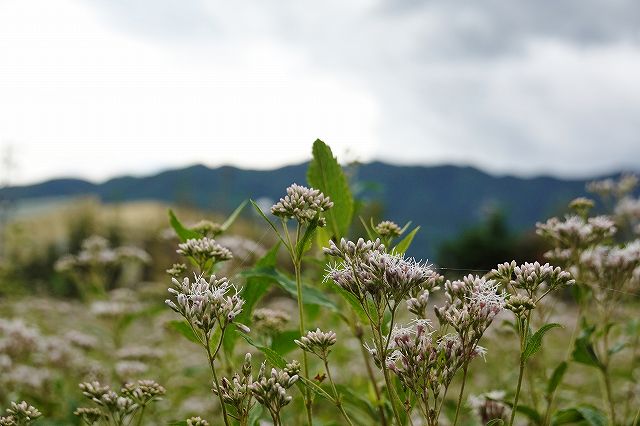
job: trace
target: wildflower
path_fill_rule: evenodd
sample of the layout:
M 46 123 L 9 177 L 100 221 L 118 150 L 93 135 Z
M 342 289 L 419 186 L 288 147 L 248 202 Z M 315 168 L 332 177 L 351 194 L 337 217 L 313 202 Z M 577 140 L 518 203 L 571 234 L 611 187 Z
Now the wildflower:
M 506 308 L 514 313 L 518 317 L 524 317 L 527 313 L 535 308 L 536 304 L 534 300 L 530 297 L 525 295 L 520 295 L 517 294 L 510 296 L 506 304 Z
M 182 263 L 176 263 L 178 264 L 173 264 L 172 267 L 166 270 L 166 273 L 170 275 L 175 278 L 178 278 L 179 276 L 183 276 L 187 269 L 186 265 Z
M 613 221 L 609 216 L 598 216 L 585 219 L 585 218 L 574 215 L 566 215 L 563 221 L 555 217 L 549 219 L 544 224 L 540 222 L 536 224 L 538 234 L 566 247 L 583 248 L 593 245 L 613 236 L 617 230 Z
M 483 424 L 487 424 L 492 420 L 501 419 L 505 423 L 508 421 L 511 411 L 508 405 L 503 402 L 505 395 L 505 391 L 494 391 L 474 396 L 469 396 L 469 405 L 480 419 Z
M 189 426 L 209 426 L 209 422 L 205 420 L 198 416 L 199 417 L 192 417 L 186 420 L 186 425 Z
M 257 380 L 250 384 L 249 388 L 257 401 L 268 409 L 274 419 L 279 419 L 280 412 L 282 408 L 290 403 L 293 398 L 285 392 L 298 380 L 298 374 L 290 375 L 292 371 L 289 369 L 277 370 L 273 368 L 268 376 L 264 374 L 265 365 L 263 362 Z
M 322 332 L 319 328 L 315 331 L 309 331 L 306 335 L 301 337 L 300 340 L 294 340 L 295 343 L 304 351 L 313 353 L 321 359 L 326 361 L 328 356 L 331 351 L 331 347 L 336 343 L 336 333 L 332 331 Z
M 542 265 L 538 262 L 530 263 L 526 262 L 518 267 L 513 260 L 511 263 L 506 263 L 499 265 L 487 275 L 506 287 L 511 287 L 515 290 L 523 290 L 532 300 L 535 303 L 546 294 L 563 286 L 568 286 L 576 283 L 569 272 L 565 271 L 558 267 L 553 267 L 547 263 Z M 540 291 L 544 293 L 537 299 L 534 297 Z
M 198 239 L 189 239 L 184 243 L 179 244 L 178 247 L 177 253 L 191 258 L 202 267 L 208 262 L 212 261 L 215 263 L 222 261 L 230 260 L 233 256 L 230 250 L 217 243 L 215 240 L 207 237 L 205 237 Z
M 402 255 L 389 254 L 384 251 L 384 247 L 379 240 L 373 241 L 365 241 L 361 239 L 356 243 L 342 239 L 339 246 L 332 242 L 324 251 L 328 255 L 342 259 L 341 263 L 337 264 L 328 271 L 326 278 L 332 279 L 336 284 L 355 295 L 362 302 L 368 295 L 376 301 L 387 300 L 399 302 L 410 294 L 426 288 L 432 290 L 434 282 L 433 278 L 435 273 L 426 263 L 419 262 L 411 258 L 406 258 Z
M 383 221 L 378 224 L 374 227 L 375 232 L 383 238 L 387 238 L 391 239 L 400 236 L 402 233 L 402 229 L 395 223 L 391 221 Z
M 578 213 L 582 217 L 586 217 L 588 213 L 594 206 L 594 201 L 590 199 L 583 197 L 578 197 L 573 200 L 569 203 L 569 207 Z
M 165 394 L 166 392 L 165 388 L 152 380 L 139 380 L 135 383 L 126 383 L 122 389 L 121 394 L 130 398 L 138 404 L 143 406 Z
M 103 411 L 97 408 L 80 407 L 74 411 L 74 415 L 79 417 L 88 425 L 92 425 L 100 420 L 108 417 Z
M 298 185 L 294 183 L 286 189 L 287 195 L 271 207 L 271 213 L 276 216 L 286 219 L 294 219 L 301 224 L 307 224 L 316 221 L 318 226 L 322 227 L 326 225 L 325 219 L 320 217 L 320 213 L 325 211 L 333 207 L 333 202 L 321 192 L 319 190 Z
M 181 315 L 191 324 L 208 336 L 216 325 L 222 329 L 234 321 L 236 317 L 242 310 L 245 301 L 239 296 L 239 290 L 224 277 L 219 279 L 213 274 L 209 280 L 197 275 L 192 283 L 186 276 L 181 282 L 174 278 L 172 280 L 174 287 L 167 290 L 175 296 L 175 300 L 166 300 L 165 302 L 169 307 Z M 245 328 L 247 326 L 239 325 Z
M 590 182 L 587 186 L 587 190 L 593 193 L 595 193 L 604 198 L 620 198 L 633 190 L 638 182 L 638 177 L 632 174 L 627 174 L 620 177 L 618 181 L 616 181 L 610 178 L 598 181 Z
M 6 411 L 7 416 L 0 417 L 0 425 L 29 425 L 35 420 L 42 416 L 42 413 L 36 408 L 30 405 L 25 401 L 19 402 L 21 403 L 11 402 L 10 407 Z
M 491 280 L 487 280 L 478 276 L 468 275 L 461 281 L 446 281 L 445 288 L 447 303 L 443 306 L 435 309 L 436 316 L 441 323 L 450 325 L 461 335 L 467 336 L 470 344 L 475 345 L 497 314 L 503 309 L 505 302 L 505 294 L 498 291 L 498 282 Z
M 271 335 L 282 332 L 291 319 L 289 314 L 282 310 L 266 308 L 255 309 L 252 316 L 253 324 L 255 328 L 264 332 L 269 335 Z
M 208 220 L 201 220 L 192 226 L 190 229 L 200 234 L 205 237 L 213 238 L 222 233 L 223 232 L 222 225 L 212 222 Z

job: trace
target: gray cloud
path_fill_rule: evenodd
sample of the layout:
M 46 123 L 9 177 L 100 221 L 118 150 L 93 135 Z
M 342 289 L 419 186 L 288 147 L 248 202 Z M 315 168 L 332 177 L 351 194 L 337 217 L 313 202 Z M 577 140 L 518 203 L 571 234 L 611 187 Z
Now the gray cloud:
M 633 0 L 578 0 L 519 2 L 508 0 L 423 1 L 399 0 L 374 3 L 365 1 L 308 3 L 293 0 L 236 2 L 144 0 L 114 1 L 94 0 L 113 25 L 150 40 L 234 46 L 240 40 L 271 40 L 297 52 L 313 67 L 360 84 L 375 95 L 382 109 L 380 158 L 403 162 L 447 162 L 470 163 L 495 171 L 526 174 L 544 172 L 567 175 L 578 175 L 609 170 L 622 166 L 640 168 L 640 84 L 634 76 L 640 74 L 640 2 Z

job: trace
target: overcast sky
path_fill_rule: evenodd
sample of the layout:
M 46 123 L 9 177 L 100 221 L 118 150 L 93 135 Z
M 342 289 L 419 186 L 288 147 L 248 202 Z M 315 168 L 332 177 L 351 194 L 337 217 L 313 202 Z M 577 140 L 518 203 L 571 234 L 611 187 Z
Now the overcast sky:
M 493 173 L 527 175 L 548 173 L 559 176 L 585 176 L 624 168 L 640 170 L 640 2 L 636 0 L 470 0 L 466 1 L 262 0 L 227 1 L 185 0 L 0 0 L 0 145 L 14 147 L 13 183 L 29 183 L 52 177 L 73 176 L 99 180 L 125 173 L 139 175 L 195 163 L 228 164 L 261 169 L 308 160 L 312 141 L 321 137 L 342 159 L 415 164 L 471 164 Z

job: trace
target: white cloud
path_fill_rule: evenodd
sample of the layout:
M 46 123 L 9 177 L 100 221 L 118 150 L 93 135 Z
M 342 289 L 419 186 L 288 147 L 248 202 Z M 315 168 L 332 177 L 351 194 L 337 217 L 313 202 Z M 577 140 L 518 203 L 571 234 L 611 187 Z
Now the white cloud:
M 597 1 L 563 0 L 550 9 L 536 2 L 515 6 L 511 1 L 387 2 L 329 0 L 320 4 L 291 0 L 238 2 L 153 0 L 5 0 L 0 6 L 0 140 L 17 143 L 23 183 L 60 175 L 78 175 L 99 179 L 125 172 L 139 174 L 196 162 L 266 168 L 307 159 L 313 138 L 324 138 L 339 155 L 347 150 L 360 160 L 378 159 L 404 163 L 465 163 L 500 173 L 532 174 L 542 172 L 565 176 L 585 175 L 625 167 L 640 168 L 640 82 L 639 33 L 633 19 L 637 2 L 616 0 L 604 7 Z

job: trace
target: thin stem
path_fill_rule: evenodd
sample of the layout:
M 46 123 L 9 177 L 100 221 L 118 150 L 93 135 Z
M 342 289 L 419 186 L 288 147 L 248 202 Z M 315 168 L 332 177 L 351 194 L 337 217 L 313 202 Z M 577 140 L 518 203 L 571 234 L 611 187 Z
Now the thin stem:
M 604 389 L 604 395 L 605 405 L 607 406 L 609 418 L 612 425 L 616 424 L 614 404 L 610 378 L 608 372 L 608 367 L 600 368 L 601 373 L 602 381 Z
M 522 329 L 522 321 L 519 321 L 520 327 L 520 360 L 518 380 L 514 401 L 512 407 L 512 411 L 509 426 L 511 426 L 514 424 L 522 382 L 526 362 L 524 358 L 524 353 L 525 343 L 527 339 L 528 335 L 529 326 L 531 311 L 529 311 L 524 325 L 524 329 Z
M 582 317 L 582 304 L 578 302 L 578 310 L 575 323 L 570 339 L 567 352 L 564 359 L 565 363 L 569 361 L 574 348 L 577 337 L 578 331 Z M 560 384 L 558 384 L 551 394 L 547 396 L 547 405 L 546 407 L 543 425 L 546 426 L 550 424 L 551 412 L 555 398 L 557 390 Z
M 301 337 L 305 334 L 304 315 L 304 307 L 302 291 L 301 272 L 301 264 L 296 260 L 294 264 L 298 304 L 299 318 L 299 329 Z M 313 424 L 312 415 L 311 390 L 305 387 L 304 398 L 305 408 L 307 416 L 307 421 L 310 426 Z M 308 363 L 306 351 L 303 351 L 303 368 L 304 376 L 308 381 L 309 377 L 308 368 Z
M 364 361 L 367 372 L 368 377 L 373 387 L 380 416 L 380 422 L 382 426 L 386 426 L 387 422 L 384 410 L 382 403 L 381 393 L 376 380 L 375 375 L 370 362 L 370 355 L 364 346 L 363 331 L 359 324 L 355 324 L 354 329 L 354 333 L 358 339 L 360 343 L 360 347 L 361 351 Z
M 462 403 L 463 396 L 466 382 L 468 370 L 468 363 L 465 363 L 464 367 L 463 368 L 463 375 L 461 388 L 459 393 L 455 416 L 453 426 L 456 426 L 457 422 L 458 422 L 459 414 Z
M 377 324 L 371 326 L 373 327 L 374 335 L 378 341 L 378 348 L 380 348 L 379 359 L 383 373 L 387 390 L 395 418 L 398 426 L 402 425 L 402 423 L 398 408 L 397 409 L 396 393 L 391 381 L 384 357 L 385 353 L 381 352 L 387 347 L 383 342 L 380 319 L 379 318 Z
M 138 418 L 138 420 L 136 424 L 138 426 L 142 425 L 142 421 L 144 414 L 144 410 L 145 412 L 146 405 L 142 405 L 140 412 L 140 414 Z
M 353 423 L 344 409 L 333 380 L 332 377 L 327 360 L 324 357 L 323 361 L 327 375 L 333 391 L 336 405 L 345 419 L 349 424 L 349 425 L 353 426 Z
M 633 420 L 632 426 L 636 426 L 640 425 L 640 408 L 639 408 L 635 416 L 634 421 Z
M 222 392 L 219 383 L 215 369 L 214 362 L 214 357 L 211 352 L 209 345 L 205 345 L 208 357 L 209 363 L 212 373 L 216 390 L 221 406 L 223 415 L 224 422 L 226 426 L 229 426 L 229 421 L 227 415 L 225 404 L 222 396 Z M 222 341 L 223 333 L 220 340 Z M 207 344 L 209 339 L 207 337 Z M 219 343 L 218 348 L 219 350 L 220 345 Z

